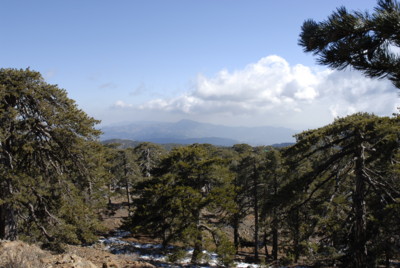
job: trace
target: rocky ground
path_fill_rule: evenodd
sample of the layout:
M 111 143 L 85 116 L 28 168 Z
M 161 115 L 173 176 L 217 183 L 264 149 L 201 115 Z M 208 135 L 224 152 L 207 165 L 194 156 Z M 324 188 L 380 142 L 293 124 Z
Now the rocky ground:
M 154 267 L 153 265 L 143 262 L 136 261 L 126 256 L 119 256 L 112 254 L 100 249 L 72 246 L 68 246 L 66 252 L 62 254 L 52 254 L 51 252 L 42 250 L 35 245 L 31 245 L 18 241 L 4 241 L 0 241 L 0 267 L 11 268 L 65 268 L 96 268 L 100 267 L 105 268 L 111 267 L 116 268 L 141 267 Z
M 104 268 L 109 268 L 156 267 L 148 263 L 136 260 L 134 255 L 124 256 L 126 255 L 116 255 L 109 252 L 100 244 L 90 247 L 72 246 L 70 245 L 66 246 L 66 252 L 62 254 L 55 254 L 49 251 L 42 250 L 38 246 L 29 244 L 19 241 L 10 241 L 0 240 L 0 267 L 9 268 L 95 268 L 99 267 Z M 113 206 L 112 213 L 104 216 L 104 224 L 110 231 L 116 229 L 120 226 L 122 218 L 127 216 L 127 212 L 122 203 Z

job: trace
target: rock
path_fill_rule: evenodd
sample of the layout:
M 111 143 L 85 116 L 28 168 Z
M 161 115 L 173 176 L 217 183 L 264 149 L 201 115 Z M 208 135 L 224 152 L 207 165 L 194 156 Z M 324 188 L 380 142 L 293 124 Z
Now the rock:
M 40 268 L 124 268 L 152 268 L 156 267 L 146 262 L 136 261 L 130 256 L 115 255 L 103 250 L 91 248 L 75 246 L 67 246 L 67 253 L 54 255 L 50 252 L 42 250 L 37 246 L 28 244 L 21 241 L 10 241 L 0 240 L 0 267 Z
M 108 263 L 103 263 L 102 268 L 120 268 L 120 267 L 117 263 L 113 262 L 106 262 Z
M 49 266 L 51 267 L 64 268 L 99 268 L 90 261 L 84 259 L 74 254 L 63 254 L 59 256 L 54 257 L 59 260 L 56 261 L 54 266 Z

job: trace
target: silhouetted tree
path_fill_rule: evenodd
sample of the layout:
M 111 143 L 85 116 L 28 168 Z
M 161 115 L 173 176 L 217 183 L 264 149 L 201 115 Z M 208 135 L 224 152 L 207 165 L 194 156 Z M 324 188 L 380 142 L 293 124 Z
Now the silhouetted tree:
M 311 19 L 304 22 L 300 36 L 299 44 L 303 47 L 305 52 L 311 52 L 318 57 L 318 63 L 340 70 L 350 66 L 357 70 L 362 71 L 366 76 L 381 78 L 386 77 L 391 80 L 396 87 L 400 89 L 400 58 L 397 52 L 400 46 L 400 6 L 398 2 L 394 0 L 379 0 L 375 12 L 371 14 L 360 12 L 348 12 L 345 7 L 341 7 L 324 21 L 320 22 L 316 22 Z

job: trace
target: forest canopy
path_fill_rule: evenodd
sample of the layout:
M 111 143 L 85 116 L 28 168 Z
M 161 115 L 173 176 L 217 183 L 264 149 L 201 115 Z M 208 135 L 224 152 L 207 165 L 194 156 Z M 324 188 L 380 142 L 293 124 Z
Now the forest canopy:
M 136 235 L 145 235 L 162 240 L 164 246 L 177 243 L 194 247 L 191 263 L 203 263 L 203 249 L 217 251 L 221 265 L 230 266 L 241 249 L 251 246 L 254 262 L 298 263 L 363 267 L 366 263 L 390 262 L 392 258 L 398 257 L 400 245 L 399 232 L 400 199 L 399 162 L 399 116 L 382 117 L 366 113 L 360 113 L 337 119 L 327 126 L 297 134 L 295 144 L 284 148 L 238 144 L 231 147 L 218 147 L 207 144 L 181 146 L 167 150 L 158 145 L 144 142 L 135 144 L 133 148 L 118 148 L 117 144 L 101 144 L 98 139 L 99 131 L 94 128 L 98 122 L 81 111 L 62 89 L 45 82 L 39 73 L 32 70 L 0 69 L 0 173 L 0 234 L 2 239 L 38 241 L 53 247 L 61 243 L 79 244 L 95 242 L 99 234 L 104 231 L 101 222 L 102 216 L 109 211 L 115 197 L 126 199 L 129 215 L 122 226 Z
M 131 232 L 132 236 L 160 241 L 165 252 L 171 244 L 175 251 L 169 256 L 174 264 L 181 256 L 179 250 L 192 248 L 191 263 L 195 265 L 208 263 L 203 250 L 216 252 L 221 266 L 231 267 L 235 259 L 244 255 L 252 263 L 264 263 L 276 266 L 298 264 L 319 267 L 376 267 L 383 264 L 387 267 L 400 258 L 400 115 L 380 116 L 362 112 L 337 118 L 330 124 L 295 135 L 296 143 L 283 148 L 237 144 L 231 147 L 219 147 L 208 144 L 197 144 L 177 146 L 163 146 L 147 142 L 132 141 L 133 147 L 121 147 L 117 144 L 104 144 L 99 141 L 100 131 L 95 127 L 99 122 L 82 111 L 67 95 L 65 90 L 46 82 L 39 72 L 28 69 L 2 68 L 0 72 L 0 239 L 11 240 L 20 239 L 56 249 L 63 244 L 92 244 L 108 231 L 102 224 L 105 215 L 114 213 L 116 201 L 127 213 L 120 227 Z M 350 66 L 371 77 L 388 79 L 400 89 L 400 57 L 390 49 L 400 47 L 400 5 L 395 0 L 379 0 L 374 13 L 349 12 L 342 6 L 324 21 L 306 20 L 303 25 L 299 43 L 305 51 L 313 53 L 321 64 L 338 69 Z

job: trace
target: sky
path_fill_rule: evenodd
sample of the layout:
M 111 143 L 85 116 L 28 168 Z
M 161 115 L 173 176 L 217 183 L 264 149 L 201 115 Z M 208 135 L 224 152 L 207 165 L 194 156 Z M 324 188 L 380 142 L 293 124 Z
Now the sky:
M 367 0 L 295 0 L 283 1 L 261 0 L 61 0 L 0 0 L 0 68 L 29 68 L 40 72 L 48 83 L 57 85 L 65 90 L 81 109 L 91 116 L 102 121 L 100 126 L 121 124 L 138 121 L 156 121 L 175 122 L 182 119 L 231 126 L 281 126 L 301 130 L 319 127 L 330 123 L 336 118 L 359 112 L 368 112 L 387 117 L 397 110 L 399 106 L 398 90 L 387 81 L 366 78 L 359 72 L 350 70 L 336 71 L 317 65 L 313 55 L 304 53 L 298 42 L 302 24 L 307 18 L 322 21 L 338 7 L 344 6 L 350 10 L 372 11 L 377 1 Z

